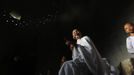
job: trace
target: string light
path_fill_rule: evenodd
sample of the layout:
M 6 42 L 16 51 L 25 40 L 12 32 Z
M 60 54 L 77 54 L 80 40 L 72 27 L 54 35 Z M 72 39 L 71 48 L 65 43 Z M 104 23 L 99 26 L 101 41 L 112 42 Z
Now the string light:
M 20 17 L 24 19 L 19 20 L 14 18 L 10 15 L 12 13 L 8 14 L 6 11 L 2 11 L 5 12 L 0 16 L 4 16 L 0 18 L 5 18 L 6 20 L 5 21 L 6 23 L 20 27 L 23 27 L 34 24 L 37 25 L 44 25 L 55 21 L 57 15 L 55 14 L 49 14 L 45 16 L 43 16 L 39 18 L 35 18 L 29 17 L 26 18 Z M 15 15 L 17 14 L 13 14 L 11 15 Z M 59 11 L 54 12 L 56 13 Z

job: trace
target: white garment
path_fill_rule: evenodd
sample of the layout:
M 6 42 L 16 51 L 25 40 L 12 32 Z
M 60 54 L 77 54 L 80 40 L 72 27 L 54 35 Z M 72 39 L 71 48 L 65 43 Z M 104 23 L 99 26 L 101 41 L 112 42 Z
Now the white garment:
M 77 40 L 77 44 L 81 46 L 81 48 L 80 50 L 78 46 L 78 48 L 79 52 L 83 54 L 80 54 L 83 56 L 84 60 L 87 65 L 89 69 L 93 74 L 94 75 L 109 75 L 109 72 L 107 70 L 107 66 L 104 61 L 103 61 L 101 56 L 95 46 L 91 39 L 87 36 L 85 36 L 82 38 Z
M 126 45 L 127 47 L 128 53 L 132 53 L 130 54 L 134 53 L 134 36 L 131 36 L 127 37 L 126 41 Z
M 67 61 L 63 64 L 59 72 L 59 75 L 110 75 L 110 73 L 107 69 L 107 65 L 106 64 L 102 59 L 99 53 L 93 43 L 89 37 L 85 36 L 83 37 L 82 38 L 77 40 L 77 45 L 78 46 L 74 47 L 72 56 L 73 60 Z

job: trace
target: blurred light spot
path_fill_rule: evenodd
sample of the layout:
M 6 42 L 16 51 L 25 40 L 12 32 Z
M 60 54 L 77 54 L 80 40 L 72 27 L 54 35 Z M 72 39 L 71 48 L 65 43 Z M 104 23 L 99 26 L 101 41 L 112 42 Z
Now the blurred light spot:
M 19 24 L 14 24 L 17 26 Z
M 4 13 L 3 16 L 6 16 Z
M 9 22 L 7 19 L 6 22 Z
M 21 19 L 21 15 L 15 11 L 13 11 L 9 13 L 14 19 L 20 20 Z
M 13 22 L 14 22 L 14 20 L 10 21 Z

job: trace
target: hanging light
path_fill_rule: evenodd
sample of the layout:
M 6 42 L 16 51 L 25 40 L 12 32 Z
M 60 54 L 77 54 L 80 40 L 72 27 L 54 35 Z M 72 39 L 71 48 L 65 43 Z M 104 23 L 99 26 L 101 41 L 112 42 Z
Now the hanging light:
M 15 19 L 20 20 L 21 19 L 21 15 L 17 12 L 15 11 L 11 11 L 9 14 Z

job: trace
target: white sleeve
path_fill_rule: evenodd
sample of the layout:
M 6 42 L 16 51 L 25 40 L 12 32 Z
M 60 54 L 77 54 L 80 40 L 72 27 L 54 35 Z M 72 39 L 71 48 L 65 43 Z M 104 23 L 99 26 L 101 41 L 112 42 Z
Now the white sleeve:
M 85 36 L 83 39 L 83 43 L 82 43 L 85 48 L 87 48 L 87 50 L 91 53 L 93 52 L 91 51 L 93 48 L 93 44 L 91 40 L 88 36 Z
M 130 53 L 134 53 L 134 49 L 132 45 L 131 39 L 127 38 L 126 40 L 126 44 L 128 52 Z

